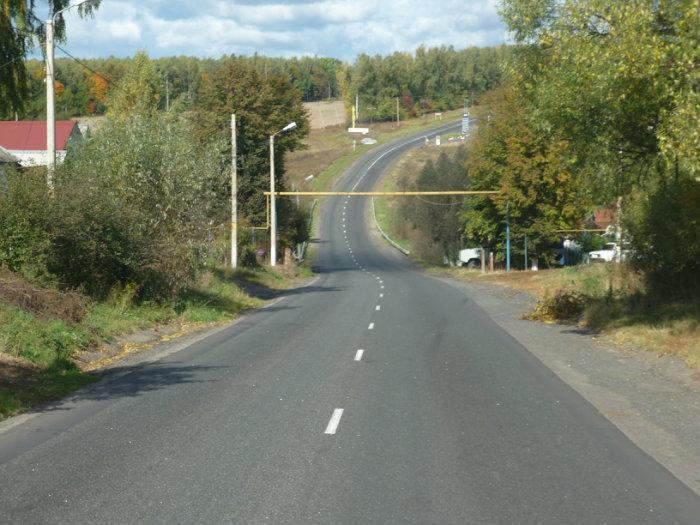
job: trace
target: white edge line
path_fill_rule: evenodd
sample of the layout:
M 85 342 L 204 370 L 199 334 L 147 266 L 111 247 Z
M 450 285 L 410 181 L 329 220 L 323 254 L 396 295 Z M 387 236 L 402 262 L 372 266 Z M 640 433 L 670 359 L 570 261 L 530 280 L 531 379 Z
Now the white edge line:
M 327 434 L 335 434 L 341 418 L 344 410 L 341 408 L 336 408 L 333 413 L 324 433 Z

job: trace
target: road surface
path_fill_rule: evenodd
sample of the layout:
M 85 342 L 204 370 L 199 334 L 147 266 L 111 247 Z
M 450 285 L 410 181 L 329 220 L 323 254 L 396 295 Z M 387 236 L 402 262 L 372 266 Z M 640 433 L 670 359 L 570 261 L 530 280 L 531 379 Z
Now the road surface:
M 505 332 L 463 292 L 414 270 L 400 255 L 378 247 L 365 222 L 365 198 L 328 199 L 322 219 L 317 281 L 235 324 L 155 363 L 126 368 L 0 435 L 0 523 L 311 523 L 315 524 L 614 523 L 700 523 L 700 502 L 695 494 L 636 446 Z M 371 190 L 383 169 L 423 137 L 375 148 L 351 169 L 337 189 Z

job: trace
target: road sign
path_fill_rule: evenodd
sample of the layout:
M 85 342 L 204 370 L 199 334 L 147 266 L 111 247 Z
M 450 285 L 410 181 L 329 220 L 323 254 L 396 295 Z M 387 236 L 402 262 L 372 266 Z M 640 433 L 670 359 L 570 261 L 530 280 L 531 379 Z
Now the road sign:
M 462 124 L 462 134 L 467 134 L 469 130 L 469 115 L 466 111 L 463 115 Z

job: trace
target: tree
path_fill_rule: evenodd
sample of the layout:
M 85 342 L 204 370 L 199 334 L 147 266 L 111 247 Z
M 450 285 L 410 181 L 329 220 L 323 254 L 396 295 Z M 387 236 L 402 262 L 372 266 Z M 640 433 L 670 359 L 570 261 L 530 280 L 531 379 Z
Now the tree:
M 482 109 L 489 117 L 477 130 L 466 164 L 474 190 L 501 191 L 499 195 L 486 197 L 476 196 L 467 198 L 462 215 L 463 231 L 467 240 L 484 246 L 501 254 L 505 253 L 505 222 L 509 217 L 513 239 L 521 239 L 527 234 L 532 253 L 539 255 L 546 263 L 554 260 L 554 249 L 559 238 L 558 229 L 579 228 L 590 207 L 589 193 L 576 174 L 567 156 L 569 145 L 566 141 L 553 139 L 547 134 L 530 125 L 527 118 L 532 109 L 510 86 L 504 86 L 485 96 Z
M 669 227 L 672 215 L 659 212 L 673 209 L 694 227 L 697 201 L 686 197 L 693 194 L 700 170 L 700 132 L 697 125 L 700 114 L 700 12 L 696 0 L 675 0 L 611 2 L 607 0 L 503 0 L 502 13 L 518 43 L 509 72 L 515 90 L 530 106 L 524 118 L 534 130 L 544 132 L 554 141 L 566 141 L 564 158 L 584 184 L 593 191 L 593 198 L 598 206 L 618 202 L 618 220 L 627 225 L 636 252 L 638 268 L 650 275 L 675 275 L 677 288 L 684 289 L 692 280 L 687 277 L 700 271 L 698 259 L 663 247 L 684 245 L 689 237 L 688 222 Z
M 434 259 L 441 262 L 445 256 L 450 260 L 456 260 L 462 239 L 460 219 L 459 213 L 462 199 L 453 197 L 442 198 L 438 197 L 430 197 L 422 198 L 418 197 L 408 202 L 403 203 L 399 212 L 401 217 L 408 221 L 414 229 L 419 231 L 423 237 L 439 248 L 440 252 Z M 469 185 L 468 175 L 464 165 L 467 153 L 465 148 L 460 148 L 454 156 L 450 156 L 442 152 L 436 162 L 428 161 L 424 166 L 414 184 L 405 189 L 411 191 L 433 190 L 431 191 L 466 189 Z
M 153 62 L 144 51 L 137 53 L 127 71 L 111 94 L 108 100 L 108 115 L 114 118 L 128 118 L 132 113 L 147 114 L 154 114 L 157 110 L 161 95 L 160 88 L 162 84 Z
M 29 91 L 27 70 L 24 59 L 34 46 L 36 41 L 43 42 L 44 32 L 43 22 L 34 14 L 35 0 L 0 0 L 0 58 L 0 114 L 6 114 L 20 111 L 26 102 Z M 69 5 L 69 0 L 48 0 L 50 16 Z M 65 25 L 61 15 L 56 19 L 55 30 L 55 38 L 60 41 L 65 38 Z M 99 6 L 100 0 L 95 0 L 78 8 L 81 16 L 89 15 Z
M 280 131 L 284 126 L 293 121 L 297 123 L 297 129 L 291 133 L 279 135 L 275 141 L 276 187 L 278 191 L 284 190 L 284 153 L 301 148 L 309 129 L 308 119 L 301 102 L 301 94 L 293 88 L 287 76 L 272 74 L 265 75 L 245 59 L 229 58 L 220 63 L 217 68 L 203 78 L 195 110 L 191 115 L 195 132 L 201 143 L 206 144 L 214 138 L 220 139 L 220 144 L 228 144 L 230 135 L 230 115 L 236 113 L 238 128 L 238 140 L 239 214 L 255 225 L 264 224 L 266 219 L 266 200 L 263 192 L 269 190 L 269 136 Z M 280 239 L 284 244 L 294 245 L 293 237 L 284 232 L 292 232 L 287 226 L 294 216 L 284 209 L 293 205 L 288 200 L 281 200 L 279 213 Z M 227 145 L 221 153 L 227 164 L 231 162 L 230 149 Z M 229 191 L 227 186 L 220 191 Z

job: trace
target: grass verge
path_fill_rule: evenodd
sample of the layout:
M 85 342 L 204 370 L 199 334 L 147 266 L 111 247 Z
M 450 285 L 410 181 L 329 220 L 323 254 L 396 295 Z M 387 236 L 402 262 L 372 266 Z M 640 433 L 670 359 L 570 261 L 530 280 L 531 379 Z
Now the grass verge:
M 139 347 L 127 337 L 141 330 L 168 327 L 163 333 L 181 335 L 198 329 L 231 321 L 246 310 L 259 306 L 277 290 L 299 285 L 312 275 L 308 268 L 292 266 L 274 270 L 264 269 L 232 271 L 228 268 L 214 268 L 202 275 L 194 285 L 186 289 L 176 299 L 163 303 L 138 303 L 134 300 L 135 290 L 128 288 L 116 290 L 104 301 L 92 301 L 84 296 L 81 314 L 77 317 L 74 312 L 61 318 L 54 311 L 48 312 L 32 305 L 32 294 L 44 301 L 53 295 L 53 302 L 60 302 L 62 292 L 46 288 L 40 289 L 16 276 L 11 279 L 12 290 L 22 301 L 10 301 L 2 291 L 10 281 L 6 272 L 0 286 L 0 335 L 0 419 L 21 413 L 38 404 L 62 397 L 97 378 L 86 370 L 94 370 L 122 356 L 126 347 L 131 351 Z M 154 339 L 147 347 L 159 341 L 157 333 Z M 74 302 L 76 294 L 70 294 Z

